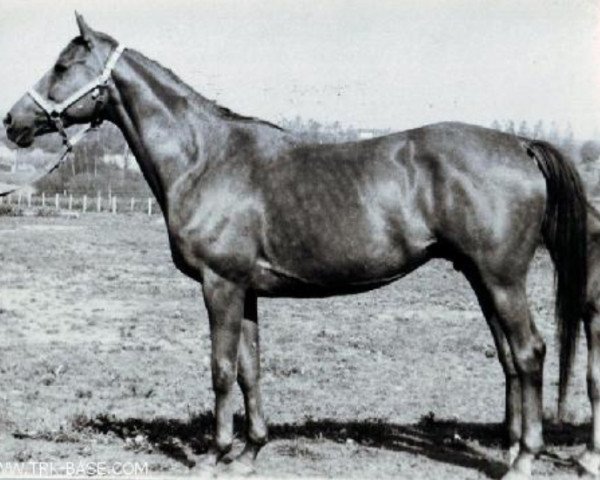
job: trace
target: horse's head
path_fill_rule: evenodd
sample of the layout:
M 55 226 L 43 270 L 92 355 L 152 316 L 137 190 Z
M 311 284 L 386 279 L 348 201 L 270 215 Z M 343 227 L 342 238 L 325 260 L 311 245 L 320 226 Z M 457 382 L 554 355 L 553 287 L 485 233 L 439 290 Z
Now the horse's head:
M 87 25 L 82 16 L 76 13 L 76 17 L 81 35 L 73 39 L 61 53 L 53 67 L 38 81 L 36 85 L 15 104 L 3 120 L 8 138 L 19 146 L 24 147 L 31 145 L 36 136 L 58 131 L 65 136 L 63 128 L 73 124 L 91 123 L 102 119 L 107 101 L 106 83 L 118 56 L 113 54 L 116 42 L 108 36 L 95 32 Z M 104 73 L 106 78 L 101 82 Z

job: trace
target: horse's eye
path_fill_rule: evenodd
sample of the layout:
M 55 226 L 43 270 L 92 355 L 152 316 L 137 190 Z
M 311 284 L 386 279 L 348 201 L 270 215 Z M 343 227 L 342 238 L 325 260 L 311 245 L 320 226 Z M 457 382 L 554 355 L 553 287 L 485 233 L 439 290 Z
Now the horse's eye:
M 58 74 L 60 74 L 64 73 L 67 69 L 67 67 L 63 64 L 56 64 L 54 68 L 54 72 Z

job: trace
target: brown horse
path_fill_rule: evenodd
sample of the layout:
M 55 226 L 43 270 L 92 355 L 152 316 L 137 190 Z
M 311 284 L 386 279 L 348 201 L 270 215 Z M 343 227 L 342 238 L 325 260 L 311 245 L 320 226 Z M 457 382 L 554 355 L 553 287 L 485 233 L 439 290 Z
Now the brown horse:
M 121 129 L 162 209 L 167 224 L 173 260 L 180 270 L 201 283 L 211 328 L 213 385 L 216 397 L 216 431 L 213 448 L 205 460 L 215 464 L 232 449 L 233 384 L 237 380 L 244 396 L 247 421 L 247 445 L 232 466 L 251 465 L 268 438 L 259 388 L 259 346 L 257 298 L 263 296 L 317 297 L 367 291 L 395 281 L 435 257 L 451 260 L 472 285 L 494 337 L 506 379 L 506 420 L 514 458 L 505 479 L 530 477 L 532 460 L 542 449 L 542 376 L 545 346 L 532 319 L 526 296 L 526 277 L 534 252 L 542 243 L 548 248 L 557 270 L 557 312 L 561 343 L 561 399 L 565 393 L 579 325 L 584 318 L 589 348 L 589 394 L 593 409 L 593 441 L 581 461 L 591 472 L 598 469 L 600 445 L 600 319 L 597 304 L 600 282 L 600 217 L 588 206 L 575 168 L 552 146 L 488 129 L 457 123 L 436 124 L 361 142 L 330 145 L 305 145 L 294 135 L 267 122 L 240 116 L 203 98 L 166 69 L 133 50 L 123 50 L 111 37 L 94 31 L 78 16 L 80 35 L 68 44 L 51 70 L 9 111 L 4 121 L 9 138 L 21 146 L 30 145 L 36 136 L 76 124 L 109 120 Z

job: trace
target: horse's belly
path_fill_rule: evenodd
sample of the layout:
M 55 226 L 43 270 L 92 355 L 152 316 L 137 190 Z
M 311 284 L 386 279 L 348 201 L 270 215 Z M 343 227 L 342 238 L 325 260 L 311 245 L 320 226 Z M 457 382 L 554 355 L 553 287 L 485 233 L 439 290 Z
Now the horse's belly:
M 427 261 L 430 257 L 428 248 L 424 248 L 417 253 L 413 252 L 407 256 L 405 252 L 390 250 L 384 255 L 375 257 L 358 255 L 353 258 L 329 258 L 327 262 L 315 262 L 313 258 L 308 257 L 299 265 L 282 265 L 260 257 L 256 262 L 251 277 L 252 288 L 264 296 L 316 297 L 354 293 L 371 290 L 392 282 L 406 275 Z

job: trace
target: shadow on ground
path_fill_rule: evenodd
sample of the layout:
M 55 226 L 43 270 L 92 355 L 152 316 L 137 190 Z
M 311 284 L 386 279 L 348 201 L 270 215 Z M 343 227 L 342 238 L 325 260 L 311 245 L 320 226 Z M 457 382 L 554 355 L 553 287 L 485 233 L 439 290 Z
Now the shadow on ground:
M 391 424 L 380 420 L 342 421 L 325 419 L 319 420 L 309 420 L 295 424 L 270 424 L 269 429 L 270 440 L 299 438 L 324 439 L 344 444 L 349 438 L 361 445 L 421 455 L 437 461 L 477 470 L 492 478 L 500 478 L 506 471 L 506 464 L 486 454 L 485 448 L 502 448 L 505 443 L 505 431 L 502 424 L 480 423 L 465 423 L 448 420 L 439 420 L 430 415 L 413 424 Z M 142 435 L 163 453 L 190 467 L 194 466 L 193 456 L 206 452 L 211 442 L 214 422 L 212 413 L 203 413 L 186 421 L 158 418 L 149 420 L 134 418 L 121 420 L 111 416 L 102 415 L 81 424 L 78 428 L 86 428 L 103 433 L 111 432 L 125 440 Z M 545 437 L 548 447 L 572 446 L 586 443 L 589 432 L 589 425 L 560 424 L 545 422 Z M 237 414 L 234 419 L 235 430 L 240 436 L 243 431 L 243 418 Z M 569 465 L 568 461 L 550 453 L 549 457 L 558 465 Z

